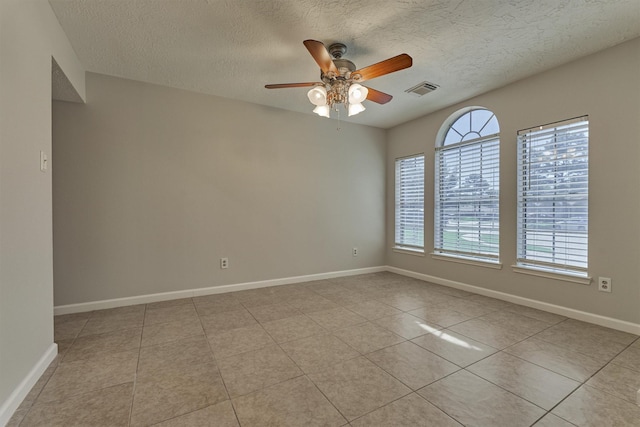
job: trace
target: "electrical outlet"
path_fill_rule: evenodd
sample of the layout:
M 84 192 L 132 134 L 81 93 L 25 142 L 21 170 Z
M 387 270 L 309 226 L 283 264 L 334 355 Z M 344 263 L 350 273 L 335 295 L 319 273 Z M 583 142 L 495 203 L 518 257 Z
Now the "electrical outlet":
M 355 257 L 359 256 L 358 255 L 358 248 L 356 247 L 355 246 L 352 250 L 352 255 Z
M 611 278 L 603 277 L 599 277 L 598 282 L 598 290 L 602 292 L 612 292 L 612 282 Z
M 229 259 L 225 257 L 226 258 L 220 258 L 220 268 L 223 269 L 227 269 L 229 266 Z

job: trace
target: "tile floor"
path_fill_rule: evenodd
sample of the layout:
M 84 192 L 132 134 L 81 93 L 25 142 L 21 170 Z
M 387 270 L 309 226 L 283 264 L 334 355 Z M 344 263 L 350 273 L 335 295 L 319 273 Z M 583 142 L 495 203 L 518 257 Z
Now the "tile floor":
M 59 354 L 10 421 L 10 426 L 413 426 L 640 426 L 640 407 L 634 403 L 640 384 L 640 340 L 636 336 L 474 294 L 389 273 L 379 273 L 60 316 L 55 317 L 55 339 L 59 346 Z

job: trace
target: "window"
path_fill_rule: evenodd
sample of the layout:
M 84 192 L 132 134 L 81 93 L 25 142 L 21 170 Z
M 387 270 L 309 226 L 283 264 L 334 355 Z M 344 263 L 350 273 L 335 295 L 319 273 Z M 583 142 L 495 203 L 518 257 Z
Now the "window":
M 424 251 L 424 154 L 396 159 L 395 168 L 395 247 L 401 249 Z
M 457 117 L 452 124 L 442 127 L 440 142 L 436 145 L 435 186 L 434 238 L 434 253 L 449 256 L 497 263 L 499 258 L 499 126 L 497 118 L 490 110 L 479 108 L 472 108 Z
M 517 265 L 555 272 L 583 276 L 587 277 L 588 233 L 588 116 L 524 130 L 518 132 L 518 218 Z

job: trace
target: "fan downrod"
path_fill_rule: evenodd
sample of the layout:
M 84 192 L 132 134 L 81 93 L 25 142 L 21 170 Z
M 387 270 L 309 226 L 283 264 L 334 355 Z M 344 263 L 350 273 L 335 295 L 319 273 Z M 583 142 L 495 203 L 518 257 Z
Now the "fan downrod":
M 345 44 L 341 43 L 334 43 L 329 46 L 328 50 L 331 55 L 334 59 L 341 59 L 343 55 L 347 52 L 347 47 Z

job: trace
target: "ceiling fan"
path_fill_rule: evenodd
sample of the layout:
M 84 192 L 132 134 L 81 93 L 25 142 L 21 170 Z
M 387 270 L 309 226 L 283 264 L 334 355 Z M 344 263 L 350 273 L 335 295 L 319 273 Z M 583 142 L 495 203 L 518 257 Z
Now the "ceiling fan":
M 339 104 L 344 104 L 350 116 L 360 113 L 366 108 L 361 104 L 365 99 L 380 104 L 385 104 L 391 100 L 392 96 L 383 92 L 361 85 L 362 82 L 407 68 L 412 67 L 412 58 L 405 53 L 357 70 L 354 63 L 343 57 L 347 50 L 346 44 L 338 43 L 331 44 L 328 50 L 322 42 L 314 40 L 305 40 L 303 43 L 321 69 L 321 82 L 290 83 L 278 84 L 269 84 L 264 87 L 270 89 L 306 87 L 313 87 L 308 93 L 309 101 L 316 106 L 313 111 L 318 115 L 329 118 L 331 110 Z

